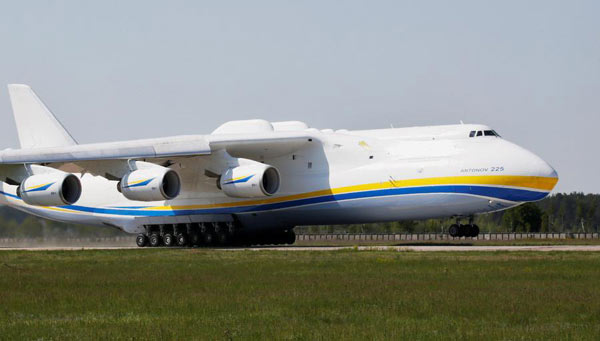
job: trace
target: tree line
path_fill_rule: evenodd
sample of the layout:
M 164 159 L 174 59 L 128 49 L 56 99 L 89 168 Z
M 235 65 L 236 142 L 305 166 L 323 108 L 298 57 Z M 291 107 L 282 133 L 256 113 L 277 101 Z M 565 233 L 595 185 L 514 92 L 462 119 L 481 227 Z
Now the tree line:
M 127 234 L 113 227 L 105 227 L 91 226 L 58 222 L 36 217 L 22 212 L 7 206 L 0 206 L 0 238 L 39 238 L 43 239 L 60 238 L 77 238 L 127 236 Z
M 563 193 L 554 194 L 538 202 L 524 204 L 514 208 L 489 214 L 477 215 L 474 221 L 480 228 L 480 232 L 600 232 L 600 194 L 586 194 L 574 192 L 569 194 Z M 361 224 L 338 226 L 312 226 L 296 228 L 296 231 L 308 233 L 444 233 L 450 225 L 456 223 L 456 219 L 430 219 L 426 220 L 404 221 L 370 224 Z M 464 219 L 462 223 L 467 223 Z
M 560 193 L 552 195 L 538 202 L 524 204 L 508 210 L 476 216 L 475 221 L 482 232 L 600 232 L 600 194 L 586 194 L 573 192 L 568 194 Z M 125 233 L 113 227 L 100 227 L 71 224 L 51 221 L 29 215 L 5 206 L 0 208 L 0 238 L 62 238 L 66 237 L 75 238 L 125 236 Z M 455 219 L 430 219 L 428 220 L 388 222 L 383 223 L 326 226 L 311 226 L 297 227 L 296 231 L 302 233 L 444 233 L 451 224 L 455 223 Z

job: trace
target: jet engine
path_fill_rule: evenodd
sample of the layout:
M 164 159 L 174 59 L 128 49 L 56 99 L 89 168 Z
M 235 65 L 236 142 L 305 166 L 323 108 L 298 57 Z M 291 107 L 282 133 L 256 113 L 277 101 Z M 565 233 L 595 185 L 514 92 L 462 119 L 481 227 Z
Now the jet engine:
M 277 169 L 269 165 L 256 163 L 258 164 L 246 165 L 228 169 L 223 173 L 219 179 L 218 184 L 225 194 L 230 197 L 247 198 L 271 196 L 278 191 L 280 184 L 280 176 Z
M 28 177 L 21 183 L 17 189 L 17 195 L 26 203 L 30 205 L 49 206 L 71 205 L 79 200 L 82 190 L 81 183 L 78 177 L 72 174 L 58 171 L 49 173 L 34 175 Z
M 139 169 L 126 174 L 117 185 L 118 190 L 128 199 L 140 201 L 152 201 L 167 200 L 175 198 L 179 194 L 181 187 L 181 182 L 178 174 L 174 170 L 159 166 L 149 168 Z

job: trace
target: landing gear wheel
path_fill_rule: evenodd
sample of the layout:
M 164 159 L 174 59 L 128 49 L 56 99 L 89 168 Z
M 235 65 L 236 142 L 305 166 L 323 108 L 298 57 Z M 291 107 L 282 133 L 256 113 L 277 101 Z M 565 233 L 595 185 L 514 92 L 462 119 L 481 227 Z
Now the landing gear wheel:
M 291 245 L 295 243 L 296 237 L 294 231 L 288 231 L 285 237 L 285 244 Z
M 228 233 L 224 229 L 220 229 L 218 233 L 217 231 L 217 238 L 218 244 L 223 246 L 223 245 L 227 244 L 227 243 L 229 239 Z
M 236 238 L 239 246 L 245 247 L 249 247 L 253 245 L 253 241 L 254 239 L 252 235 L 245 233 L 240 233 L 239 235 L 238 233 Z
M 203 240 L 203 244 L 206 245 L 212 245 L 214 238 L 213 234 L 212 233 L 207 231 L 207 232 L 202 235 Z
M 477 225 L 473 224 L 472 226 L 471 224 L 470 233 L 471 231 L 470 236 L 473 237 L 477 237 L 479 235 L 480 231 L 479 227 Z
M 164 245 L 168 247 L 173 246 L 175 243 L 175 241 L 172 234 L 168 233 L 165 233 L 163 237 Z
M 197 233 L 192 233 L 190 236 L 190 244 L 191 246 L 195 246 L 199 244 L 200 242 L 200 235 Z
M 143 234 L 139 234 L 136 238 L 136 243 L 138 247 L 143 247 L 147 245 L 148 243 L 148 238 L 147 236 Z
M 467 238 L 471 236 L 471 232 L 472 230 L 471 225 L 462 225 L 462 230 L 461 237 L 467 237 Z
M 457 224 L 453 224 L 449 227 L 448 232 L 451 237 L 459 237 L 460 231 L 460 229 L 458 225 Z
M 182 233 L 178 234 L 176 239 L 177 243 L 177 245 L 182 247 L 187 245 L 188 239 L 186 235 Z
M 156 233 L 152 233 L 149 238 L 149 242 L 150 246 L 155 247 L 159 246 L 161 244 L 161 240 L 160 236 Z

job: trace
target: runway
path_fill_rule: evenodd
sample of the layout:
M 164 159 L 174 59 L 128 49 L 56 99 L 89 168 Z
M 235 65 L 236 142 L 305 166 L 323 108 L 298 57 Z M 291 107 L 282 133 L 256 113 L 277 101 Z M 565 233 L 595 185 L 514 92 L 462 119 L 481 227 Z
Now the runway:
M 173 250 L 179 249 L 182 250 L 204 250 L 244 251 L 283 251 L 290 252 L 313 251 L 329 251 L 350 250 L 355 249 L 361 251 L 397 251 L 434 252 L 481 252 L 510 251 L 514 252 L 519 251 L 544 252 L 561 251 L 594 252 L 600 252 L 600 245 L 545 245 L 523 246 L 483 246 L 461 245 L 405 245 L 403 246 L 360 246 L 356 247 L 350 246 L 305 246 L 261 247 L 237 248 L 169 248 Z M 104 246 L 70 247 L 54 246 L 56 247 L 0 247 L 0 251 L 51 251 L 66 250 L 78 251 L 85 250 L 124 250 L 128 249 L 151 250 L 158 250 L 154 248 L 139 248 L 135 246 L 117 247 Z M 157 248 L 163 250 L 167 248 Z

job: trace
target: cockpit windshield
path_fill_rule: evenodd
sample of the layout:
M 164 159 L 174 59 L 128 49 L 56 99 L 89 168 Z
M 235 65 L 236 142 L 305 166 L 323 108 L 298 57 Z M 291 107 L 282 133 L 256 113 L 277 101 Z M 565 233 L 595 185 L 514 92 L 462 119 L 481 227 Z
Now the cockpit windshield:
M 471 139 L 472 137 L 489 136 L 500 137 L 500 135 L 496 132 L 493 130 L 481 130 L 477 131 L 473 130 L 474 131 L 470 131 L 469 136 Z

